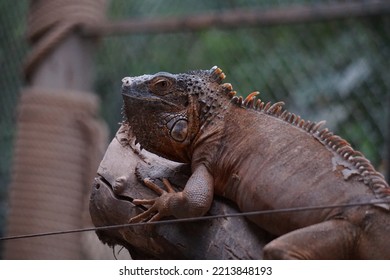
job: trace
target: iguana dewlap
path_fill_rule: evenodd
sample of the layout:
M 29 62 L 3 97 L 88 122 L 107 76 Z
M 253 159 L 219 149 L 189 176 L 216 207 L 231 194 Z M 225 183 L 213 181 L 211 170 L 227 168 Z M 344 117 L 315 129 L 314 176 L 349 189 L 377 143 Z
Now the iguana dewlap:
M 254 97 L 259 93 L 255 92 L 244 99 L 237 97 L 230 84 L 222 82 L 225 77 L 220 68 L 214 67 L 209 70 L 194 71 L 182 74 L 163 73 L 123 78 L 122 92 L 124 100 L 124 112 L 140 145 L 151 152 L 175 161 L 191 163 L 192 175 L 182 192 L 172 192 L 167 182 L 168 190 L 155 200 L 138 202 L 152 205 L 149 211 L 134 220 L 146 218 L 152 212 L 156 215 L 151 219 L 158 219 L 164 216 L 191 217 L 203 215 L 208 211 L 214 194 L 224 196 L 237 204 L 241 211 L 248 211 L 382 201 L 390 198 L 390 188 L 383 178 L 363 155 L 355 150 L 344 140 L 321 127 L 323 122 L 315 123 L 303 120 L 298 116 L 282 109 L 283 103 L 265 103 Z M 325 259 L 359 258 L 364 259 L 390 259 L 390 226 L 389 203 L 378 202 L 374 205 L 253 216 L 249 218 L 262 228 L 279 237 L 265 246 L 265 258 Z

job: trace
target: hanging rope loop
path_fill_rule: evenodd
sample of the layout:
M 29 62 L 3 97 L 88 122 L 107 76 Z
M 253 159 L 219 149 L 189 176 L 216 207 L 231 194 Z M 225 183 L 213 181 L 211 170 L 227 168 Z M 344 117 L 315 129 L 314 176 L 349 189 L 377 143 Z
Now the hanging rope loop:
M 34 70 L 40 62 L 64 40 L 69 35 L 77 28 L 84 27 L 91 27 L 98 28 L 106 19 L 105 15 L 107 6 L 107 0 L 32 0 L 28 17 L 27 34 L 27 38 L 33 44 L 32 49 L 27 57 L 24 69 L 24 75 L 28 81 Z

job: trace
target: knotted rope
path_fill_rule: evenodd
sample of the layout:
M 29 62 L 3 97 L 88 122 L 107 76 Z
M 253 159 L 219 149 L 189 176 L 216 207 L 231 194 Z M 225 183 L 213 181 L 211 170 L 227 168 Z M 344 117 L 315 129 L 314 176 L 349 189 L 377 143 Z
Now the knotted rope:
M 98 27 L 105 22 L 105 16 L 107 0 L 32 0 L 28 16 L 27 35 L 28 39 L 33 45 L 31 52 L 29 53 L 25 63 L 24 70 L 25 76 L 28 81 L 36 66 L 68 36 L 72 32 L 77 28 L 88 27 Z

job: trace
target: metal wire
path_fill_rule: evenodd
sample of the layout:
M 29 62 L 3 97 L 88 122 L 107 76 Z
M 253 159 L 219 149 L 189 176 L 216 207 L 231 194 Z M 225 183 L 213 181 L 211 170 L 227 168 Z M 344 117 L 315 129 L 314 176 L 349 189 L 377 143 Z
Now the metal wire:
M 289 208 L 266 210 L 253 211 L 249 212 L 231 213 L 217 215 L 197 217 L 164 220 L 158 221 L 147 222 L 131 223 L 94 227 L 67 230 L 46 232 L 40 233 L 19 235 L 4 237 L 0 238 L 0 241 L 24 239 L 37 237 L 76 233 L 100 230 L 109 230 L 122 228 L 127 227 L 132 227 L 149 225 L 160 225 L 190 222 L 204 221 L 207 220 L 223 218 L 232 218 L 236 217 L 275 214 L 305 211 L 313 211 L 325 209 L 340 208 L 363 206 L 375 205 L 380 204 L 390 204 L 390 199 L 384 199 L 382 200 L 377 200 L 369 202 L 360 202 L 356 203 L 340 204 L 320 206 L 312 206 Z

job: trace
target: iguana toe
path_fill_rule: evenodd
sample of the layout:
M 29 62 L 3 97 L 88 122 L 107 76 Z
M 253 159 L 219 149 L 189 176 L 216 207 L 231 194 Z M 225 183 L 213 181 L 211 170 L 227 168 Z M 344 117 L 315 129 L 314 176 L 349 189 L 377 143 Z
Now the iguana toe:
M 147 210 L 138 215 L 137 215 L 133 217 L 129 220 L 129 223 L 139 223 L 143 221 L 147 221 L 149 218 L 149 222 L 152 218 L 153 220 L 153 212 L 155 212 L 155 208 L 154 210 L 153 207 L 152 207 Z M 150 220 L 149 217 L 152 216 L 152 217 Z
M 170 183 L 166 178 L 162 179 L 163 183 L 167 190 L 167 191 L 162 189 L 148 178 L 145 178 L 143 181 L 147 187 L 155 192 L 160 196 L 156 198 L 152 199 L 133 199 L 132 203 L 136 205 L 152 205 L 151 207 L 142 213 L 133 217 L 129 221 L 129 223 L 138 223 L 144 221 L 148 222 L 160 220 L 163 217 L 169 215 L 167 211 L 167 202 L 170 196 L 174 195 L 176 193 L 174 189 Z

